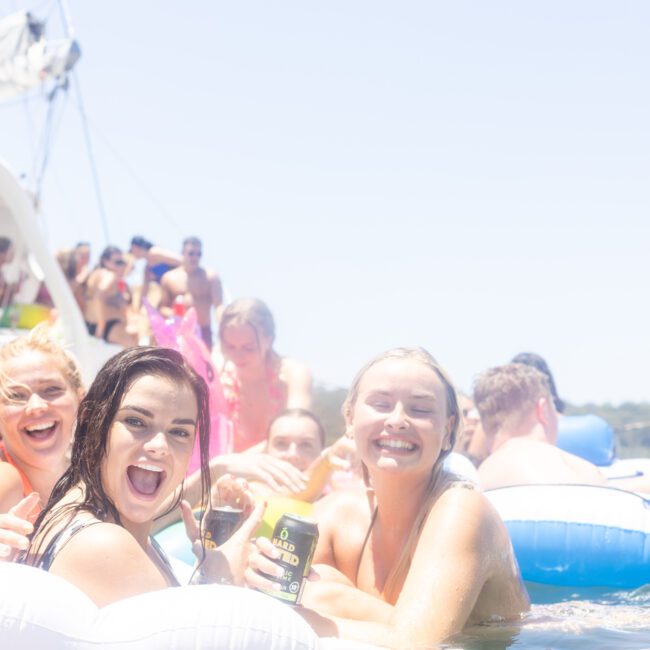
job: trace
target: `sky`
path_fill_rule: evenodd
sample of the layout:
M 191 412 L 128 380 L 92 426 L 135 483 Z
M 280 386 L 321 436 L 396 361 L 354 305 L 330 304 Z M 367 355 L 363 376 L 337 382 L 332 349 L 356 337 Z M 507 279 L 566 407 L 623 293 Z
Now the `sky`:
M 650 4 L 641 0 L 503 1 L 368 0 L 209 2 L 68 0 L 70 23 L 83 52 L 67 95 L 56 100 L 50 158 L 42 190 L 43 228 L 51 250 L 89 239 L 95 258 L 107 242 L 126 248 L 132 235 L 143 234 L 159 245 L 176 250 L 185 236 L 198 235 L 204 242 L 204 265 L 218 271 L 231 298 L 256 295 L 269 305 L 277 322 L 276 350 L 307 362 L 319 382 L 345 387 L 366 360 L 393 346 L 424 346 L 467 392 L 477 374 L 525 350 L 542 354 L 553 371 L 560 395 L 571 403 L 650 401 L 649 215 L 650 211 Z M 45 120 L 46 102 L 39 91 L 0 105 L 0 155 L 19 172 L 30 172 Z M 0 0 L 0 15 L 25 7 L 47 19 L 50 38 L 63 34 L 59 2 Z M 106 241 L 87 152 L 79 99 L 85 111 L 106 219 Z

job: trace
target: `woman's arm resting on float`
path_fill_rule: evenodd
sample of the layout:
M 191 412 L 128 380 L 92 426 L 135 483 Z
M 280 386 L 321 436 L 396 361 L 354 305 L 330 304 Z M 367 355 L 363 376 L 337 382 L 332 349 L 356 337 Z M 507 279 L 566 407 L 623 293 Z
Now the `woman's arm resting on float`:
M 73 536 L 59 552 L 52 565 L 50 572 L 67 580 L 83 591 L 100 607 L 131 596 L 168 587 L 167 581 L 153 562 L 131 534 L 120 526 L 106 522 L 89 526 Z
M 303 605 L 324 615 L 344 615 L 349 619 L 365 621 L 384 622 L 390 619 L 394 607 L 377 597 L 360 590 L 344 575 L 336 569 L 328 565 L 316 565 L 312 568 L 317 577 L 309 582 L 306 586 L 302 601 Z

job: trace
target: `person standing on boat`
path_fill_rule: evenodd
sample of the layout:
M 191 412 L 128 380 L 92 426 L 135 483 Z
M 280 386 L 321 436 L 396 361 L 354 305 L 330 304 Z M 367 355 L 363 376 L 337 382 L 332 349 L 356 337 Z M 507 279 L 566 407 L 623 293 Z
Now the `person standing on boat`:
M 89 334 L 108 342 L 128 347 L 137 344 L 137 335 L 127 331 L 128 310 L 131 300 L 131 295 L 129 287 L 124 278 L 126 263 L 122 252 L 117 246 L 107 246 L 101 254 L 99 264 L 90 274 L 87 281 L 86 307 L 84 315 Z
M 218 321 L 223 300 L 221 281 L 217 273 L 211 270 L 202 268 L 200 262 L 202 255 L 202 241 L 195 237 L 188 237 L 183 241 L 182 252 L 182 265 L 165 273 L 161 279 L 162 296 L 160 304 L 160 312 L 167 317 L 173 315 L 175 306 L 180 304 L 183 310 L 193 306 L 196 310 L 198 321 L 201 331 L 202 339 L 211 351 L 212 347 L 211 306 L 215 308 Z

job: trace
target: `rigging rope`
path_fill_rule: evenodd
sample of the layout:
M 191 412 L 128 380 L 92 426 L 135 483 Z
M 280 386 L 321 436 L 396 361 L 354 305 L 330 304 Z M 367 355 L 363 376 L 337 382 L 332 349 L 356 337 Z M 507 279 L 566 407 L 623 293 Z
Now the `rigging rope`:
M 100 214 L 102 228 L 104 235 L 104 240 L 105 246 L 109 244 L 110 240 L 107 217 L 102 197 L 98 173 L 91 142 L 88 122 L 85 111 L 78 78 L 74 70 L 72 76 L 75 86 L 78 109 L 81 117 L 84 134 L 92 175 L 96 198 Z
M 158 210 L 161 215 L 165 217 L 178 234 L 182 235 L 185 231 L 180 227 L 175 218 L 164 206 L 161 201 L 157 198 L 138 174 L 133 166 L 112 144 L 105 134 L 95 125 L 89 119 L 88 123 L 93 132 L 101 138 L 104 144 L 113 155 L 118 162 L 122 164 L 125 169 L 131 176 L 136 185 Z
M 50 155 L 52 141 L 56 130 L 53 126 L 54 118 L 55 100 L 60 90 L 66 91 L 64 95 L 65 100 L 67 100 L 67 91 L 68 87 L 67 80 L 58 83 L 48 94 L 48 107 L 45 124 L 42 135 L 40 149 L 42 152 L 39 163 L 38 148 L 34 157 L 34 168 L 32 173 L 35 183 L 34 190 L 36 206 L 40 201 L 40 196 L 44 177 Z

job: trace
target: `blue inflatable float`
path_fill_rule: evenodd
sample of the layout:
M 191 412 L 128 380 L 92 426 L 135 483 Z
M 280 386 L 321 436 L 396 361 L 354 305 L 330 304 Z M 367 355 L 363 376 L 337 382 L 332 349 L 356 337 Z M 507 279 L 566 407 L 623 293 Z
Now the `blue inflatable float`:
M 533 485 L 508 487 L 487 491 L 486 495 L 496 508 L 508 528 L 523 578 L 528 581 L 557 585 L 635 588 L 650 583 L 650 500 L 636 494 L 611 487 L 572 485 Z
M 615 451 L 615 433 L 611 426 L 602 418 L 594 414 L 561 416 L 558 421 L 558 431 L 557 446 L 568 452 L 581 457 L 598 466 L 608 466 L 614 461 Z

